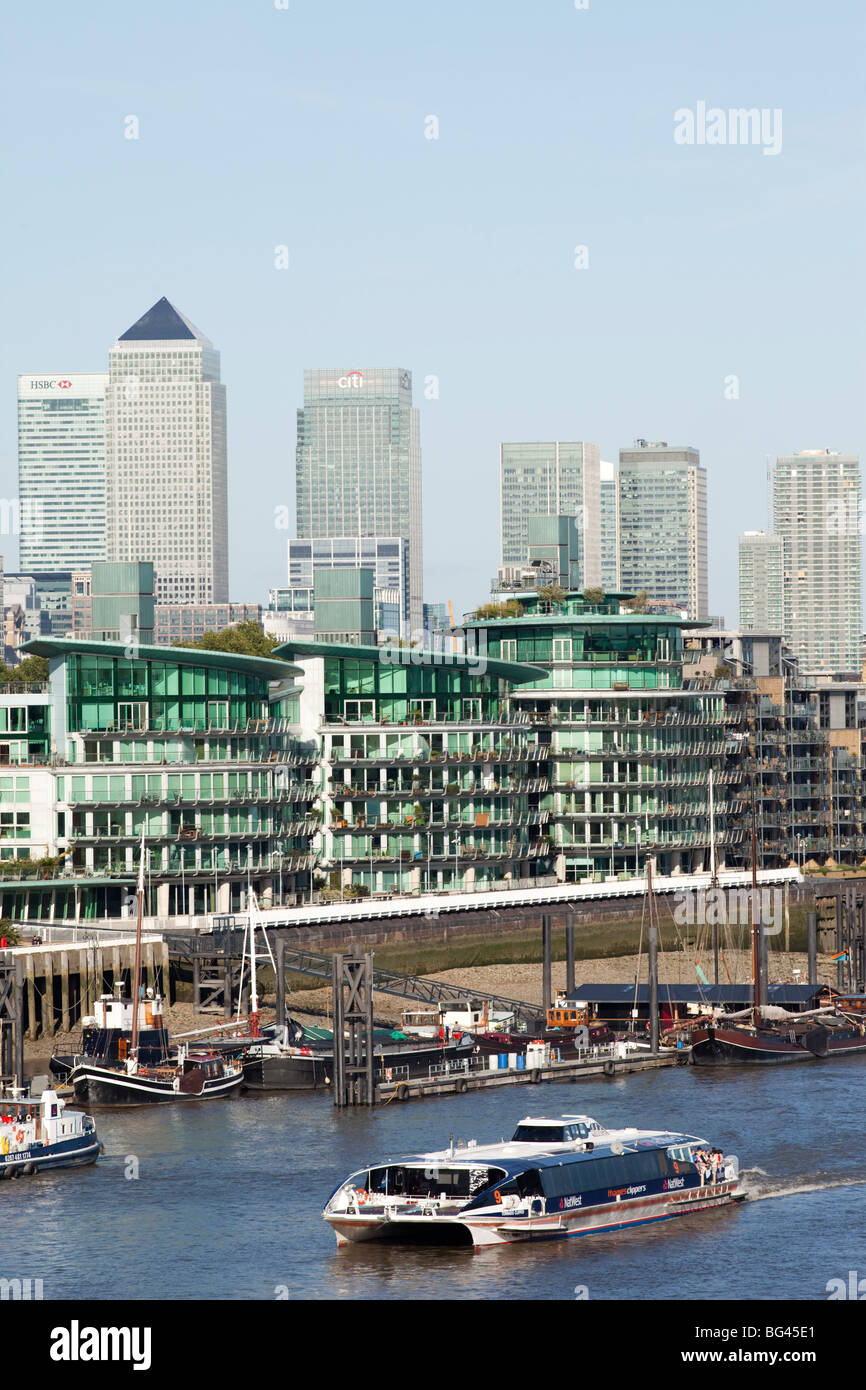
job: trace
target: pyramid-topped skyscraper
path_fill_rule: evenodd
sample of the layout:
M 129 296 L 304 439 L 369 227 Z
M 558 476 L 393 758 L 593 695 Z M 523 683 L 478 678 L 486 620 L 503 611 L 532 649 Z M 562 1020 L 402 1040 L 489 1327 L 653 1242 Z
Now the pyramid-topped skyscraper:
M 153 561 L 156 601 L 161 604 L 200 604 L 228 601 L 226 415 L 225 387 L 220 382 L 219 352 L 164 296 L 119 337 L 109 355 L 109 381 L 106 399 L 106 558 L 115 561 Z

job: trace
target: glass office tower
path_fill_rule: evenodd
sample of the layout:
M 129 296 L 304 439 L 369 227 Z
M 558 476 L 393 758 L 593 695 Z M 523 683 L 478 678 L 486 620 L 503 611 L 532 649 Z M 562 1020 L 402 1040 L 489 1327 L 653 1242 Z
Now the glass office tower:
M 579 585 L 598 586 L 602 580 L 601 541 L 601 487 L 599 446 L 590 442 L 509 442 L 500 446 L 501 565 L 506 566 L 525 566 L 528 549 L 528 524 L 530 516 L 575 516 L 579 535 L 580 561 Z
M 161 604 L 207 604 L 228 602 L 226 415 L 225 387 L 220 383 L 219 352 L 164 297 L 119 338 L 109 354 L 110 374 L 106 405 L 107 560 L 116 561 L 152 560 L 155 569 L 156 601 Z
M 36 573 L 70 571 L 105 558 L 106 530 L 105 487 L 105 396 L 108 379 L 107 373 L 68 373 L 64 374 L 25 374 L 18 377 L 18 426 L 20 571 Z
M 339 369 L 307 369 L 304 374 L 304 406 L 298 410 L 296 493 L 298 538 L 403 537 L 408 544 L 409 627 L 421 628 L 423 599 L 420 428 L 418 409 L 412 405 L 412 377 L 409 371 L 397 368 Z

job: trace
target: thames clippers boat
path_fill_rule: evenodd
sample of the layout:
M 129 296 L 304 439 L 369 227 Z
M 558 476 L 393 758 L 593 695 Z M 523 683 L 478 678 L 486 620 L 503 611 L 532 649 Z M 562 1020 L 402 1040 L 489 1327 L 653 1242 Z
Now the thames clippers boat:
M 338 1246 L 369 1240 L 478 1247 L 568 1237 L 644 1224 L 734 1203 L 743 1199 L 737 1161 L 696 1136 L 634 1129 L 607 1130 L 588 1116 L 564 1115 L 556 1119 L 527 1117 L 520 1122 L 510 1142 L 451 1148 L 365 1168 L 351 1175 L 331 1196 L 322 1215 L 334 1230 Z
M 0 1178 L 31 1174 L 42 1170 L 88 1165 L 96 1162 L 101 1149 L 93 1119 L 77 1110 L 67 1109 L 65 1102 L 54 1090 L 46 1089 L 39 1099 L 16 1100 L 0 1099 Z

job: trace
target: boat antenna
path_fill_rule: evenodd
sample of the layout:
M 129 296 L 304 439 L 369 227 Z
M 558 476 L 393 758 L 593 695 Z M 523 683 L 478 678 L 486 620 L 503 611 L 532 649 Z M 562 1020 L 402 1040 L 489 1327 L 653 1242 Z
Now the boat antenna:
M 135 953 L 133 979 L 133 1013 L 131 1047 L 131 1056 L 137 1057 L 139 1034 L 139 1001 L 141 970 L 141 941 L 144 893 L 145 857 L 145 833 L 143 827 L 142 835 L 137 893 L 137 912 Z

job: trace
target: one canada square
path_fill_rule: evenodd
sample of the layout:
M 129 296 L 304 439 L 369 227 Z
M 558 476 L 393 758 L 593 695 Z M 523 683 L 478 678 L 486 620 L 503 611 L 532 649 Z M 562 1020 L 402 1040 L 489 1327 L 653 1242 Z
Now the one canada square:
M 412 404 L 412 376 L 408 370 L 392 367 L 310 369 L 304 372 L 304 406 L 298 410 L 296 468 L 297 538 L 402 537 L 408 544 L 409 626 L 414 630 L 422 628 L 423 615 L 421 464 L 419 412 Z
M 106 552 L 108 561 L 153 561 L 156 599 L 159 604 L 202 604 L 228 601 L 226 415 L 225 387 L 220 383 L 219 353 L 197 328 L 163 297 L 121 336 L 109 353 L 109 380 L 106 397 Z

